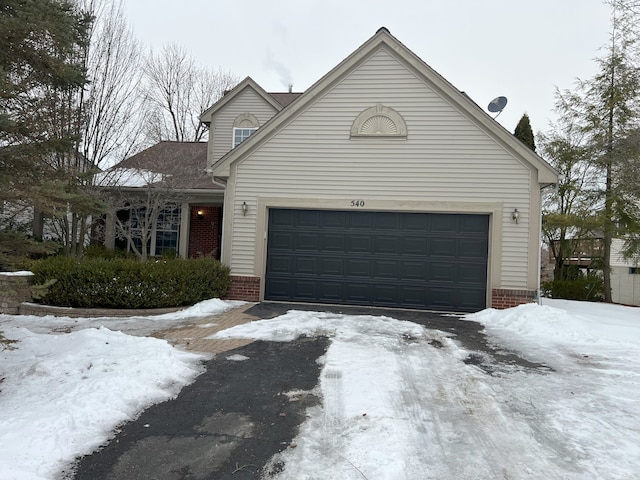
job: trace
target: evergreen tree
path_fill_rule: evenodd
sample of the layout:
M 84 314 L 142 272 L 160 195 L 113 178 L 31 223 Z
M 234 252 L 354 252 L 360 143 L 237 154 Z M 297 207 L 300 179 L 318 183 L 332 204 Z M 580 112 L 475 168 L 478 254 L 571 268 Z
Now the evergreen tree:
M 530 122 L 529 116 L 525 113 L 521 118 L 516 127 L 513 135 L 517 138 L 530 148 L 530 149 L 535 152 L 536 148 L 533 131 L 531 127 Z
M 77 52 L 83 45 L 90 19 L 76 12 L 71 2 L 60 0 L 4 0 L 0 5 L 0 185 L 0 200 L 10 202 L 30 199 L 37 208 L 62 203 L 64 195 L 64 182 L 60 183 L 50 160 L 57 154 L 72 151 L 75 140 L 72 135 L 56 136 L 47 127 L 47 113 L 50 102 L 49 94 L 52 90 L 63 91 L 82 87 L 86 81 L 84 70 L 80 64 L 74 60 Z
M 563 95 L 564 107 L 574 119 L 574 123 L 585 135 L 585 144 L 599 171 L 600 177 L 599 195 L 594 201 L 594 209 L 598 211 L 603 238 L 603 266 L 605 301 L 611 302 L 611 251 L 612 239 L 617 236 L 627 237 L 627 247 L 631 239 L 626 235 L 636 230 L 639 223 L 638 198 L 629 182 L 638 182 L 625 172 L 636 170 L 632 166 L 637 165 L 638 143 L 633 141 L 640 119 L 640 66 L 637 54 L 640 44 L 640 16 L 634 0 L 610 0 L 612 15 L 610 41 L 603 56 L 596 60 L 599 68 L 595 76 L 587 81 L 580 81 L 575 92 L 567 92 Z

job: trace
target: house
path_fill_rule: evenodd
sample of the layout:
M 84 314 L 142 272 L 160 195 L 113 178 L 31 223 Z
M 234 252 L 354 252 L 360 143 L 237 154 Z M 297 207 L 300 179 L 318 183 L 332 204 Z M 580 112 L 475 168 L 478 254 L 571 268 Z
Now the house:
M 612 301 L 620 304 L 640 306 L 640 264 L 637 260 L 625 259 L 622 253 L 624 244 L 624 240 L 620 238 L 616 238 L 612 240 L 611 253 L 611 285 Z
M 203 142 L 177 142 L 163 141 L 128 158 L 99 176 L 99 185 L 117 192 L 122 204 L 132 204 L 137 197 L 141 200 L 137 209 L 120 210 L 118 215 L 124 222 L 134 220 L 139 210 L 149 207 L 149 197 L 158 185 L 162 191 L 162 200 L 157 223 L 152 226 L 149 245 L 149 255 L 156 256 L 171 251 L 182 257 L 210 256 L 220 258 L 220 223 L 224 189 L 212 183 L 206 172 L 207 156 L 207 144 Z M 119 247 L 127 249 L 127 241 L 117 233 L 114 216 L 109 216 L 106 221 L 105 232 L 105 244 L 108 248 Z
M 232 286 L 228 297 L 253 301 L 262 300 L 381 306 L 467 312 L 490 307 L 503 308 L 535 300 L 539 286 L 541 189 L 557 182 L 557 172 L 382 27 L 366 42 L 302 94 L 284 93 L 282 103 L 248 77 L 200 116 L 210 129 L 207 151 L 207 169 L 216 185 L 224 186 L 221 261 L 231 267 Z

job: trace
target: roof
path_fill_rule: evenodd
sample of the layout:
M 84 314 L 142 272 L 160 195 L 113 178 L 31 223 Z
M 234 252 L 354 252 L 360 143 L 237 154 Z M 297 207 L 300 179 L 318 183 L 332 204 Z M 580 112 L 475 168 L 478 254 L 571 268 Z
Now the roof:
M 258 148 L 285 124 L 304 111 L 368 57 L 385 45 L 409 68 L 432 87 L 444 98 L 475 123 L 513 155 L 538 173 L 538 182 L 542 185 L 557 183 L 557 171 L 543 159 L 516 138 L 483 110 L 465 94 L 460 91 L 393 36 L 383 26 L 367 41 L 303 93 L 289 108 L 282 109 L 268 122 L 249 138 L 218 160 L 213 166 L 213 176 L 224 178 L 229 176 L 231 164 Z
M 215 113 L 230 102 L 241 92 L 248 88 L 252 89 L 269 104 L 278 112 L 282 110 L 283 106 L 278 100 L 268 93 L 250 77 L 247 77 L 233 88 L 222 96 L 221 99 L 200 115 L 200 121 L 206 125 L 209 126 Z M 294 95 L 288 93 L 282 95 Z M 292 99 L 288 101 L 291 103 Z M 284 98 L 282 101 L 286 101 Z
M 269 95 L 275 99 L 283 108 L 287 106 L 303 94 L 303 92 L 283 92 L 279 93 L 269 92 Z
M 188 142 L 162 141 L 122 161 L 109 170 L 117 170 L 134 169 L 163 174 L 171 177 L 174 181 L 173 186 L 177 188 L 188 189 L 222 190 L 223 188 L 211 182 L 211 177 L 206 173 L 207 163 L 207 142 Z

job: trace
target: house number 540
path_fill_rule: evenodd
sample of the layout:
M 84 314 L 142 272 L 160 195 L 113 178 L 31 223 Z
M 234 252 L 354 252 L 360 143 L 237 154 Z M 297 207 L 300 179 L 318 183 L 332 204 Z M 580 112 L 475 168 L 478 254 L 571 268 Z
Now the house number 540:
M 363 200 L 352 200 L 351 202 L 351 206 L 354 207 L 364 207 L 365 205 L 365 201 Z

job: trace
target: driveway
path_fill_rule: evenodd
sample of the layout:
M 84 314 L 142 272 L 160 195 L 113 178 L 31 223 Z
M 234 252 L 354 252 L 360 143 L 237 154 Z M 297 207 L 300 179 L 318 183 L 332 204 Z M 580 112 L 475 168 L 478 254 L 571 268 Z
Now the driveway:
M 114 438 L 101 450 L 80 460 L 74 478 L 78 480 L 117 479 L 197 480 L 204 479 L 257 479 L 263 474 L 276 474 L 281 465 L 267 462 L 279 452 L 296 448 L 294 440 L 309 408 L 322 402 L 313 393 L 319 379 L 322 367 L 318 361 L 331 342 L 326 336 L 302 337 L 289 342 L 206 339 L 217 331 L 252 320 L 274 318 L 292 309 L 329 312 L 352 315 L 381 315 L 409 321 L 454 335 L 455 340 L 468 350 L 475 352 L 462 361 L 490 369 L 487 365 L 516 364 L 524 368 L 538 366 L 507 352 L 497 351 L 488 345 L 480 324 L 461 320 L 456 316 L 428 312 L 319 305 L 260 303 L 239 308 L 218 316 L 201 320 L 191 325 L 160 332 L 155 335 L 190 349 L 216 354 L 206 365 L 206 371 L 192 384 L 182 390 L 177 398 L 149 408 L 136 420 L 123 426 Z

